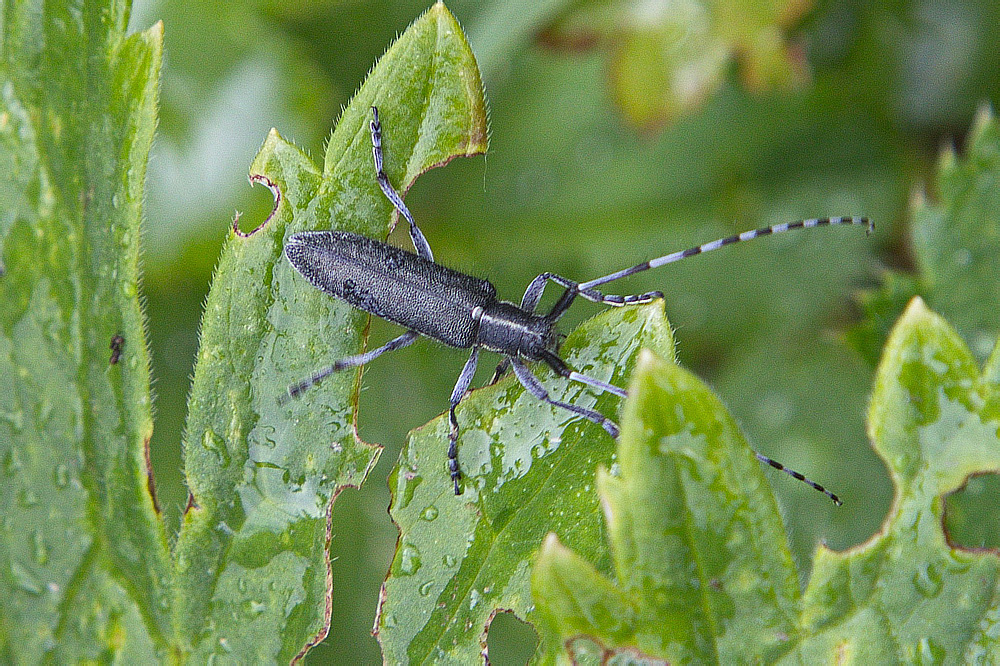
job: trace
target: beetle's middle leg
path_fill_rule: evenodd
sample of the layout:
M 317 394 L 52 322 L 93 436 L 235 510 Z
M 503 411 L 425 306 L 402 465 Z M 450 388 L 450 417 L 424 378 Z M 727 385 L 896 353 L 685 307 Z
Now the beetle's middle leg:
M 534 397 L 551 405 L 563 408 L 584 417 L 593 422 L 600 425 L 614 438 L 618 437 L 620 430 L 617 424 L 605 417 L 597 411 L 553 399 L 549 396 L 548 392 L 541 383 L 531 372 L 521 359 L 511 357 L 511 362 L 515 375 L 522 384 Z
M 477 366 L 479 348 L 474 346 L 470 356 L 462 370 L 450 398 L 449 418 L 450 424 L 448 460 L 449 472 L 454 485 L 455 496 L 460 495 L 459 481 L 461 474 L 457 458 L 457 442 L 459 434 L 459 428 L 456 415 L 456 408 L 468 390 Z

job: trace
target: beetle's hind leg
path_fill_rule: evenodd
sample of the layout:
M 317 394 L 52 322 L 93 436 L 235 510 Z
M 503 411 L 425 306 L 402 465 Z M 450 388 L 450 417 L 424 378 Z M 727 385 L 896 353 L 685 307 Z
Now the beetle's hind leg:
M 279 397 L 278 402 L 282 405 L 295 398 L 330 375 L 342 370 L 366 364 L 385 353 L 405 347 L 412 343 L 420 335 L 415 331 L 408 331 L 390 341 L 381 347 L 359 354 L 339 359 L 329 366 L 315 373 L 311 376 L 289 387 L 286 394 Z

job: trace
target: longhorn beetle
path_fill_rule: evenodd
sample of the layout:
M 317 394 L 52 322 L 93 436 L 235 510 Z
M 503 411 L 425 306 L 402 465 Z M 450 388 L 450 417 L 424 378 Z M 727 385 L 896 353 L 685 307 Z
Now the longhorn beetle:
M 450 397 L 448 465 L 456 496 L 460 494 L 461 474 L 457 458 L 458 423 L 455 409 L 468 390 L 477 365 L 480 347 L 504 355 L 490 383 L 496 382 L 510 366 L 525 389 L 542 402 L 571 411 L 603 427 L 615 439 L 620 427 L 597 411 L 553 399 L 527 366 L 526 361 L 543 361 L 561 377 L 625 398 L 625 390 L 574 371 L 558 354 L 559 337 L 554 326 L 577 297 L 614 306 L 647 303 L 663 295 L 658 291 L 626 296 L 604 294 L 595 287 L 635 274 L 727 245 L 789 230 L 841 224 L 864 225 L 870 234 L 873 225 L 865 217 L 839 217 L 810 219 L 752 230 L 664 256 L 580 284 L 552 273 L 542 273 L 529 284 L 519 305 L 497 299 L 496 289 L 490 282 L 457 272 L 434 262 L 432 250 L 397 191 L 391 185 L 384 171 L 378 110 L 373 106 L 370 127 L 376 179 L 384 194 L 408 223 L 415 254 L 367 237 L 343 231 L 311 231 L 290 235 L 283 250 L 293 267 L 314 286 L 355 307 L 405 327 L 408 331 L 376 349 L 335 361 L 332 365 L 289 387 L 283 402 L 295 397 L 333 373 L 370 362 L 382 354 L 408 346 L 421 334 L 450 346 L 472 350 Z M 827 495 L 837 505 L 842 504 L 838 496 L 799 473 L 755 452 L 760 461 L 788 474 Z M 565 289 L 549 312 L 536 313 L 545 285 L 550 281 Z

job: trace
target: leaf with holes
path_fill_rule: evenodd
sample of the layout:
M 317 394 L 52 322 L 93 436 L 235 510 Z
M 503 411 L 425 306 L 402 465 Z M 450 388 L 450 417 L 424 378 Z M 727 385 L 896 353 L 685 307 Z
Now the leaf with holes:
M 310 286 L 282 257 L 286 237 L 302 230 L 337 228 L 385 239 L 392 223 L 392 206 L 381 193 L 374 176 L 369 128 L 372 104 L 380 107 L 387 174 L 404 191 L 419 174 L 454 157 L 482 152 L 486 142 L 485 105 L 475 60 L 455 18 L 439 2 L 413 23 L 382 57 L 342 115 L 330 139 L 323 169 L 272 130 L 251 168 L 251 180 L 269 186 L 275 194 L 275 211 L 250 234 L 234 233 L 225 246 L 207 302 L 186 430 L 186 473 L 192 496 L 176 549 L 175 622 L 182 649 L 198 662 L 217 657 L 249 662 L 291 661 L 325 636 L 330 616 L 329 518 L 333 500 L 342 487 L 360 484 L 377 458 L 378 449 L 357 439 L 355 428 L 360 372 L 341 372 L 289 404 L 278 405 L 288 386 L 329 360 L 359 353 L 368 316 Z
M 565 547 L 551 534 L 539 553 L 532 575 L 532 591 L 543 639 L 543 663 L 567 657 L 648 657 L 680 662 L 730 663 L 763 660 L 772 663 L 826 663 L 848 659 L 856 663 L 991 662 L 998 658 L 996 619 L 1000 610 L 1000 559 L 994 551 L 967 550 L 948 543 L 943 526 L 943 498 L 962 486 L 971 475 L 1000 471 L 1000 353 L 995 354 L 981 375 L 972 354 L 948 324 L 916 298 L 893 330 L 878 370 L 868 426 L 875 449 L 891 470 L 897 498 L 880 532 L 866 543 L 841 554 L 819 546 L 808 586 L 801 595 L 777 510 L 734 423 L 703 384 L 681 368 L 648 357 L 640 363 L 632 383 L 619 446 L 620 475 L 599 472 L 596 485 L 604 507 L 613 562 L 609 575 L 604 562 Z
M 389 481 L 393 496 L 390 513 L 401 530 L 397 548 L 383 591 L 376 629 L 387 662 L 446 660 L 470 664 L 485 649 L 487 627 L 498 609 L 510 609 L 524 619 L 530 611 L 529 575 L 531 556 L 548 531 L 565 531 L 570 544 L 605 562 L 610 556 L 602 538 L 593 479 L 595 467 L 614 463 L 614 442 L 601 427 L 563 409 L 549 407 L 525 392 L 512 376 L 493 386 L 473 391 L 456 410 L 461 429 L 458 454 L 464 477 L 464 495 L 454 496 L 447 469 L 448 421 L 444 416 L 413 432 Z M 652 304 L 609 310 L 582 325 L 565 340 L 561 353 L 577 371 L 623 386 L 640 349 L 647 346 L 672 359 L 673 341 L 661 300 Z M 607 395 L 596 397 L 589 388 L 557 378 L 549 369 L 537 368 L 539 377 L 555 399 L 595 408 L 612 418 L 621 399 Z
M 9 663 L 80 662 L 116 658 L 137 663 L 164 659 L 170 635 L 169 594 L 171 573 L 167 540 L 152 497 L 145 448 L 152 431 L 148 360 L 138 293 L 139 228 L 147 157 L 154 131 L 162 48 L 162 25 L 127 37 L 128 3 L 5 3 L 0 51 L 0 264 L 0 475 L 0 660 Z

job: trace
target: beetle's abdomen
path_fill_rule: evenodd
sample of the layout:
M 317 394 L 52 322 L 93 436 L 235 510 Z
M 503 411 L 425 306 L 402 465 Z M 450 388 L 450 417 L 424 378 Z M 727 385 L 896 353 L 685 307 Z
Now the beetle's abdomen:
M 294 268 L 314 286 L 360 309 L 456 347 L 467 348 L 475 343 L 476 323 L 473 318 L 474 307 L 485 308 L 496 301 L 496 290 L 489 282 L 457 272 L 408 252 L 360 235 L 339 231 L 315 231 L 295 234 L 286 241 L 285 254 Z

